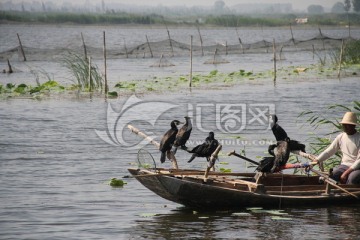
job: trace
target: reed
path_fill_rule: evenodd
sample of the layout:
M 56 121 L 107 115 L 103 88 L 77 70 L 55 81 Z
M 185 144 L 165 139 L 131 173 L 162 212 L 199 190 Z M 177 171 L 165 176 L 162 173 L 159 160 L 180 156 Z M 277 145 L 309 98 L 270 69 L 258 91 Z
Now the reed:
M 360 62 L 360 40 L 350 40 L 352 41 L 347 42 L 344 49 L 343 58 L 343 62 L 346 64 L 359 64 Z
M 65 55 L 62 61 L 64 66 L 66 67 L 76 80 L 78 87 L 82 90 L 88 91 L 101 90 L 103 86 L 103 78 L 97 66 L 81 56 L 74 53 L 70 52 L 66 55 Z
M 360 40 L 351 40 L 347 41 L 343 41 L 343 44 L 338 48 L 333 50 L 329 50 L 327 54 L 330 58 L 332 64 L 337 66 L 342 65 L 349 65 L 360 64 Z M 317 54 L 319 58 L 320 62 L 320 63 L 325 65 L 325 57 L 321 57 Z

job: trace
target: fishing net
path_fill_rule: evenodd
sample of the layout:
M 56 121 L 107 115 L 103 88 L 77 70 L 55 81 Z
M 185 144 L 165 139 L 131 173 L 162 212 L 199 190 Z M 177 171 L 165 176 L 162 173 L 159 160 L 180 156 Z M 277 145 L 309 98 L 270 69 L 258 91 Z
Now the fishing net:
M 220 55 L 217 49 L 216 50 L 212 59 L 210 59 L 204 62 L 204 64 L 220 64 L 229 63 L 229 61 L 228 61 L 220 56 Z
M 123 44 L 108 46 L 106 53 L 107 58 L 112 59 L 137 58 L 160 58 L 157 62 L 152 65 L 154 67 L 171 66 L 172 64 L 165 57 L 179 57 L 188 56 L 191 48 L 194 56 L 211 56 L 213 57 L 205 62 L 209 64 L 226 63 L 227 61 L 223 56 L 234 54 L 272 53 L 274 42 L 263 40 L 252 43 L 244 43 L 239 37 L 238 44 L 218 44 L 208 45 L 200 43 L 191 45 L 177 41 L 173 39 L 168 39 L 152 42 L 146 41 L 142 43 L 133 43 L 135 46 L 127 46 Z M 335 49 L 340 49 L 343 40 L 346 42 L 354 39 L 348 35 L 340 37 L 329 37 L 319 31 L 321 33 L 309 39 L 296 39 L 292 38 L 284 41 L 275 41 L 275 47 L 277 52 L 288 52 L 309 51 L 313 52 L 320 51 L 327 51 Z M 23 49 L 27 59 L 35 61 L 40 60 L 60 60 L 68 52 L 73 52 L 79 54 L 84 54 L 84 44 L 78 39 L 75 39 L 66 45 L 55 48 L 30 47 L 26 42 L 23 42 Z M 0 60 L 22 60 L 23 56 L 20 46 L 0 52 Z M 104 54 L 103 46 L 100 43 L 98 47 L 85 44 L 87 54 L 94 59 L 102 59 Z
M 137 156 L 138 164 L 138 168 L 141 169 L 146 169 L 152 171 L 156 171 L 156 164 L 154 159 L 150 152 L 142 148 L 143 149 L 139 149 Z
M 166 67 L 175 66 L 174 64 L 170 62 L 167 58 L 162 55 L 161 55 L 160 59 L 156 62 L 153 64 L 149 66 L 152 67 Z

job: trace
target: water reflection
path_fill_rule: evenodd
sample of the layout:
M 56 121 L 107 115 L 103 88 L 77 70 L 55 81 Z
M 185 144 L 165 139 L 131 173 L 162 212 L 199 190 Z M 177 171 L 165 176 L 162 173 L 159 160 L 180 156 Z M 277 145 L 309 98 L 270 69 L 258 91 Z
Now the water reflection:
M 246 209 L 236 213 L 232 212 L 194 212 L 188 209 L 183 209 L 172 211 L 168 214 L 164 214 L 135 220 L 135 226 L 134 231 L 138 234 L 133 239 L 233 239 L 303 239 L 307 238 L 314 239 L 323 238 L 352 239 L 356 238 L 360 232 L 360 226 L 356 223 L 360 221 L 360 213 L 356 210 L 360 208 L 360 204 L 344 207 L 314 208 L 286 208 L 281 211 L 284 215 L 278 216 L 274 213 L 263 211 L 258 212 Z

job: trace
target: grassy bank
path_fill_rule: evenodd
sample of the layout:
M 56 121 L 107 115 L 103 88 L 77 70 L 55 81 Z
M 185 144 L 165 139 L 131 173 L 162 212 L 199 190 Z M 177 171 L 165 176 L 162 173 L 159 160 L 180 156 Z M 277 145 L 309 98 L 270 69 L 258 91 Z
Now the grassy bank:
M 65 23 L 82 24 L 140 24 L 144 25 L 161 24 L 180 25 L 182 24 L 211 25 L 227 27 L 248 26 L 287 26 L 291 23 L 294 24 L 297 17 L 308 17 L 308 25 L 329 25 L 327 26 L 346 25 L 350 20 L 351 25 L 360 25 L 360 14 L 334 14 L 308 15 L 300 16 L 293 14 L 255 15 L 238 15 L 234 14 L 226 15 L 210 15 L 192 16 L 170 17 L 166 17 L 156 14 L 135 14 L 123 12 L 105 13 L 76 13 L 54 12 L 47 13 L 39 12 L 2 11 L 0 13 L 0 22 L 7 22 L 30 23 L 42 23 L 61 24 Z M 198 22 L 201 17 L 202 21 Z

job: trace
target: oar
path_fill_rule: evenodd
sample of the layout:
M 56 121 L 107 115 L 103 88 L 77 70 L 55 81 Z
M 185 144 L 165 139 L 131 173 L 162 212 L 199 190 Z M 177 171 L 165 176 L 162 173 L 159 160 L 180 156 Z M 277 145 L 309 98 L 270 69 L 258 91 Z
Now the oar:
M 228 156 L 234 155 L 235 156 L 243 159 L 256 165 L 259 165 L 259 163 L 246 157 L 239 154 L 234 151 L 236 150 L 234 150 L 230 152 L 229 151 Z
M 331 185 L 348 194 L 358 199 L 358 196 L 337 185 L 339 183 L 333 179 L 332 179 L 328 176 L 320 171 L 316 170 L 311 167 L 310 166 L 310 171 L 311 171 L 321 177 L 323 177 L 324 181 Z M 299 153 L 296 153 L 301 156 L 309 159 L 316 162 L 313 162 L 312 165 L 317 165 L 316 157 L 310 154 L 304 153 L 300 151 Z
M 358 196 L 337 185 L 339 183 L 333 179 L 332 179 L 325 174 L 319 171 L 312 168 L 310 168 L 310 171 L 314 172 L 316 174 L 321 177 L 323 177 L 324 181 L 331 185 L 348 194 L 358 199 Z
M 310 162 L 312 163 L 308 163 L 290 164 L 285 164 L 284 166 L 280 166 L 280 170 L 288 169 L 299 168 L 305 168 L 315 164 L 316 163 Z M 246 157 L 239 154 L 234 151 L 236 150 L 234 150 L 230 152 L 229 151 L 228 156 L 229 156 L 233 155 L 243 159 L 256 165 L 259 165 L 259 163 Z

